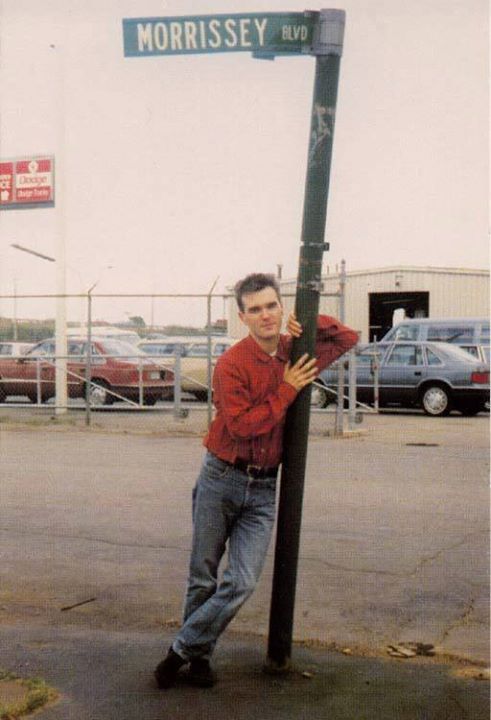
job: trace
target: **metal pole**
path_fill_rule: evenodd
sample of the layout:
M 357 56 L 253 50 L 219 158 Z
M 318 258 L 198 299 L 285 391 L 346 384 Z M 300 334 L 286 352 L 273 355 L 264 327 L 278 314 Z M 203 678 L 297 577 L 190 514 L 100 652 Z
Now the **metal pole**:
M 213 413 L 212 408 L 212 350 L 211 327 L 211 310 L 212 294 L 220 276 L 217 276 L 207 296 L 207 423 L 209 428 L 212 421 L 212 417 Z
M 55 414 L 63 414 L 67 412 L 68 395 L 67 390 L 67 345 L 66 322 L 66 223 L 64 200 L 65 190 L 65 85 L 63 49 L 58 46 L 50 46 L 55 52 L 57 67 L 59 92 L 57 153 L 56 160 L 56 190 L 55 209 L 57 222 L 56 241 L 56 284 L 57 290 L 55 332 L 55 353 L 56 357 L 55 376 L 56 383 L 55 388 L 56 401 Z
M 138 376 L 139 398 L 139 405 L 142 406 L 144 405 L 143 381 L 143 369 L 142 358 L 138 357 Z
M 375 350 L 374 357 L 372 361 L 372 366 L 374 378 L 374 409 L 376 413 L 379 413 L 379 354 L 377 346 L 376 339 L 375 340 Z
M 174 351 L 174 403 L 173 414 L 175 419 L 179 419 L 182 417 L 181 404 L 181 346 L 177 344 Z
M 357 388 L 356 381 L 357 383 L 356 366 L 356 353 L 354 349 L 351 349 L 348 357 L 349 369 L 348 373 L 349 377 L 349 403 L 348 424 L 349 430 L 354 430 L 356 422 L 356 408 Z
M 291 359 L 294 363 L 303 353 L 314 354 L 322 268 L 326 215 L 340 59 L 344 32 L 345 12 L 336 10 L 323 10 L 319 13 L 314 40 L 313 53 L 316 57 L 316 66 L 302 232 L 302 239 L 296 297 L 296 314 L 303 327 L 302 337 L 293 340 Z M 269 632 L 267 669 L 271 671 L 285 671 L 290 665 L 297 570 L 310 409 L 311 387 L 306 387 L 299 395 L 288 411 L 283 440 L 283 462 L 278 514 L 278 521 Z
M 13 340 L 16 341 L 18 340 L 18 332 L 17 309 L 17 280 L 18 279 L 14 278 L 13 286 L 14 292 L 13 315 Z
M 91 390 L 91 366 L 92 362 L 91 358 L 92 354 L 91 341 L 92 307 L 92 297 L 91 293 L 95 285 L 87 291 L 87 337 L 86 360 L 85 383 L 86 418 L 86 424 L 88 427 L 91 423 L 90 388 Z
M 337 365 L 338 370 L 337 385 L 337 402 L 335 420 L 335 435 L 339 436 L 343 434 L 344 428 L 344 363 L 341 359 Z M 345 260 L 342 259 L 339 278 L 338 317 L 343 324 L 345 320 L 345 296 L 346 274 L 345 270 L 346 266 Z

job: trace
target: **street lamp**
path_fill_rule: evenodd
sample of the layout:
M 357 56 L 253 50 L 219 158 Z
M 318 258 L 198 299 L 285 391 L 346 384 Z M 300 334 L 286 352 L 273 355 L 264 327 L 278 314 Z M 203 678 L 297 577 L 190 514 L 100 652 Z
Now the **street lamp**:
M 62 262 L 57 263 L 57 288 L 55 330 L 55 353 L 56 357 L 55 376 L 55 414 L 60 414 L 65 413 L 68 399 L 67 390 L 67 362 L 66 358 L 67 352 L 66 329 L 66 308 L 65 285 L 65 272 L 64 251 L 61 258 Z M 11 247 L 15 249 L 35 256 L 46 261 L 52 262 L 56 262 L 56 258 L 52 257 L 15 243 L 11 243 Z

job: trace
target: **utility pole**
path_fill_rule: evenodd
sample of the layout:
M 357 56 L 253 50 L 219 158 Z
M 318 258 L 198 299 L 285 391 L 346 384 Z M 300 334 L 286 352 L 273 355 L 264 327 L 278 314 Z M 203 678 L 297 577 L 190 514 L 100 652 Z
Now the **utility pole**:
M 316 56 L 316 65 L 302 231 L 300 257 L 296 296 L 296 315 L 303 328 L 302 336 L 293 340 L 291 360 L 293 364 L 304 352 L 313 357 L 315 350 L 316 328 L 320 294 L 323 251 L 328 248 L 324 240 L 339 70 L 344 35 L 345 13 L 340 10 L 321 10 L 315 28 L 312 54 Z M 290 666 L 297 571 L 310 410 L 311 385 L 302 390 L 288 412 L 284 433 L 282 470 L 269 631 L 267 670 L 284 672 Z

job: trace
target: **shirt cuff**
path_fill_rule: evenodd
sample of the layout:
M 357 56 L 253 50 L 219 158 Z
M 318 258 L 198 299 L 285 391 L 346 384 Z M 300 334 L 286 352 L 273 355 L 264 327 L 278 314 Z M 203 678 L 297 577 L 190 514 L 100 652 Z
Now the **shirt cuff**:
M 297 395 L 297 390 L 290 384 L 285 381 L 282 381 L 278 388 L 279 397 L 283 400 L 289 405 L 294 401 Z

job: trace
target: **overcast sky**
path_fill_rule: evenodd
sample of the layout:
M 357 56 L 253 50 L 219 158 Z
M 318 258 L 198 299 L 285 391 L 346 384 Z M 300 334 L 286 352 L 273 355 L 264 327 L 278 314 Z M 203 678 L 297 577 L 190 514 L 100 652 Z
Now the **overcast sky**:
M 302 11 L 306 7 L 278 0 L 202 0 L 199 4 L 180 0 L 0 0 L 0 159 L 53 153 L 63 162 L 67 289 L 77 294 L 99 280 L 95 293 L 205 293 L 219 275 L 219 292 L 250 271 L 273 271 L 282 263 L 284 277 L 295 277 L 297 270 L 315 60 L 297 55 L 264 62 L 244 53 L 128 58 L 123 57 L 122 18 L 247 12 Z M 336 6 L 346 9 L 347 21 L 340 80 L 326 237 L 332 248 L 323 261 L 332 269 L 345 257 L 348 270 L 398 265 L 480 268 L 488 267 L 488 35 L 488 3 L 484 0 L 346 0 Z M 57 209 L 1 211 L 0 216 L 0 293 L 49 293 L 56 292 L 55 265 L 12 249 L 12 241 L 49 255 L 57 255 Z M 96 301 L 95 314 L 115 321 L 135 313 L 161 324 L 178 320 L 201 325 L 205 306 L 183 302 L 128 299 Z M 55 316 L 52 301 L 18 301 L 19 317 Z M 12 301 L 0 299 L 0 314 L 12 314 Z M 78 319 L 80 303 L 69 304 L 69 319 Z M 320 9 L 323 5 L 314 1 L 307 8 Z

